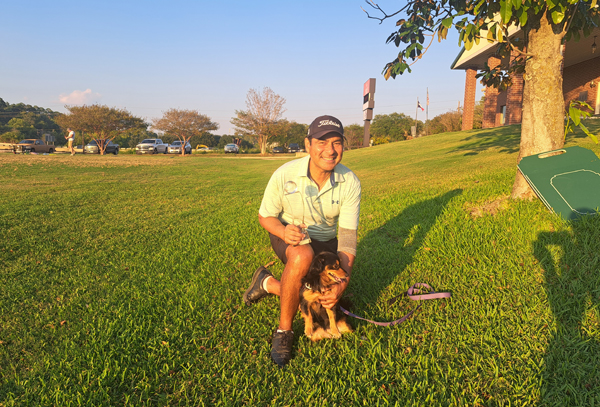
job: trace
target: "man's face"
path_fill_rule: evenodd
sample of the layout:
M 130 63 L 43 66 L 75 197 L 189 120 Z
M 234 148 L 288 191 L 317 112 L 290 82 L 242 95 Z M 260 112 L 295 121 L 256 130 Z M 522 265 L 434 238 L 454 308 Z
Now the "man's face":
M 311 158 L 311 165 L 315 166 L 319 169 L 330 173 L 338 163 L 341 162 L 343 153 L 343 140 L 341 136 L 336 133 L 332 133 L 320 139 L 305 139 L 305 147 Z

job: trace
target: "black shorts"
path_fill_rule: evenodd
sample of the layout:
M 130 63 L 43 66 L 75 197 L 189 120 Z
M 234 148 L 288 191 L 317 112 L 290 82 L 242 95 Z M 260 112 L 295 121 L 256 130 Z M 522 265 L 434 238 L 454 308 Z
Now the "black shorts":
M 325 242 L 317 241 L 313 239 L 309 243 L 313 250 L 315 255 L 319 253 L 327 251 L 330 252 L 337 253 L 338 244 L 338 240 L 339 239 L 335 238 Z M 276 254 L 285 265 L 287 262 L 286 252 L 288 244 L 278 237 L 269 233 L 271 244 L 273 249 Z

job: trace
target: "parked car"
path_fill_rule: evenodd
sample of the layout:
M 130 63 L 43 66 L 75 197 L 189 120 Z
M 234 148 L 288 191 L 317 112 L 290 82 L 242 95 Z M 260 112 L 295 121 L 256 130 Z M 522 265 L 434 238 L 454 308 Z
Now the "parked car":
M 13 153 L 24 153 L 28 152 L 43 153 L 53 153 L 55 150 L 55 146 L 46 144 L 43 140 L 35 139 L 24 139 L 18 143 L 13 145 Z
M 288 150 L 290 153 L 294 153 L 302 151 L 298 143 L 291 143 L 288 148 Z
M 277 146 L 272 148 L 272 152 L 275 154 L 281 153 L 285 153 L 286 152 L 284 147 Z
M 119 154 L 120 146 L 114 143 L 110 140 L 104 140 L 105 149 L 105 153 L 107 154 L 111 153 L 115 155 Z M 100 148 L 96 140 L 91 140 L 84 148 L 84 152 L 91 154 L 100 154 Z
M 227 144 L 224 148 L 224 152 L 227 153 L 235 153 L 235 154 L 239 153 L 239 149 L 238 145 L 231 143 L 233 144 Z
M 168 144 L 164 144 L 161 139 L 146 139 L 139 143 L 136 147 L 136 154 L 142 154 L 146 153 L 151 154 L 155 154 L 160 153 L 167 154 L 168 150 Z
M 179 140 L 175 141 L 169 145 L 168 149 L 168 153 L 173 154 L 181 154 L 181 148 L 182 142 Z M 185 142 L 185 154 L 192 154 L 192 147 L 190 143 L 189 142 Z

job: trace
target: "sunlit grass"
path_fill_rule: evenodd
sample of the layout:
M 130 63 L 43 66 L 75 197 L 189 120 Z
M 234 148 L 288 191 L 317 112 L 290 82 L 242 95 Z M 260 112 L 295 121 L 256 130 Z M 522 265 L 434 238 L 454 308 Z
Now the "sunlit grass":
M 294 358 L 286 370 L 279 370 L 269 359 L 271 333 L 277 324 L 278 300 L 272 297 L 248 309 L 240 299 L 254 269 L 274 259 L 266 234 L 257 223 L 257 211 L 270 174 L 290 157 L 265 160 L 254 157 L 197 155 L 191 157 L 151 156 L 0 156 L 0 406 L 51 405 L 249 405 L 591 405 L 600 403 L 600 346 L 598 305 L 600 301 L 600 222 L 595 219 L 570 224 L 549 213 L 539 201 L 521 202 L 507 200 L 515 174 L 519 127 L 512 126 L 499 129 L 452 133 L 346 152 L 344 162 L 362 179 L 363 197 L 357 262 L 347 294 L 354 313 L 378 320 L 392 320 L 404 315 L 412 305 L 406 300 L 389 307 L 387 301 L 417 282 L 427 282 L 437 289 L 452 291 L 452 299 L 427 302 L 407 323 L 388 329 L 352 320 L 357 331 L 336 341 L 311 342 L 301 335 L 303 322 L 295 320 Z M 580 134 L 568 138 L 567 144 L 600 150 Z M 272 271 L 279 276 L 283 266 L 276 262 Z

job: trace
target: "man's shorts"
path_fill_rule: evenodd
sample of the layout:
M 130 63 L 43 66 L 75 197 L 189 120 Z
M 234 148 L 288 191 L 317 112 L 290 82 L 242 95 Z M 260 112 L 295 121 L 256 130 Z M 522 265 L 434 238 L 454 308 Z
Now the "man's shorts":
M 339 239 L 335 238 L 325 242 L 317 241 L 313 239 L 309 243 L 313 250 L 315 255 L 322 252 L 326 251 L 330 252 L 337 253 L 338 240 Z M 271 244 L 274 251 L 281 261 L 285 264 L 287 263 L 286 251 L 288 244 L 278 237 L 269 233 Z

